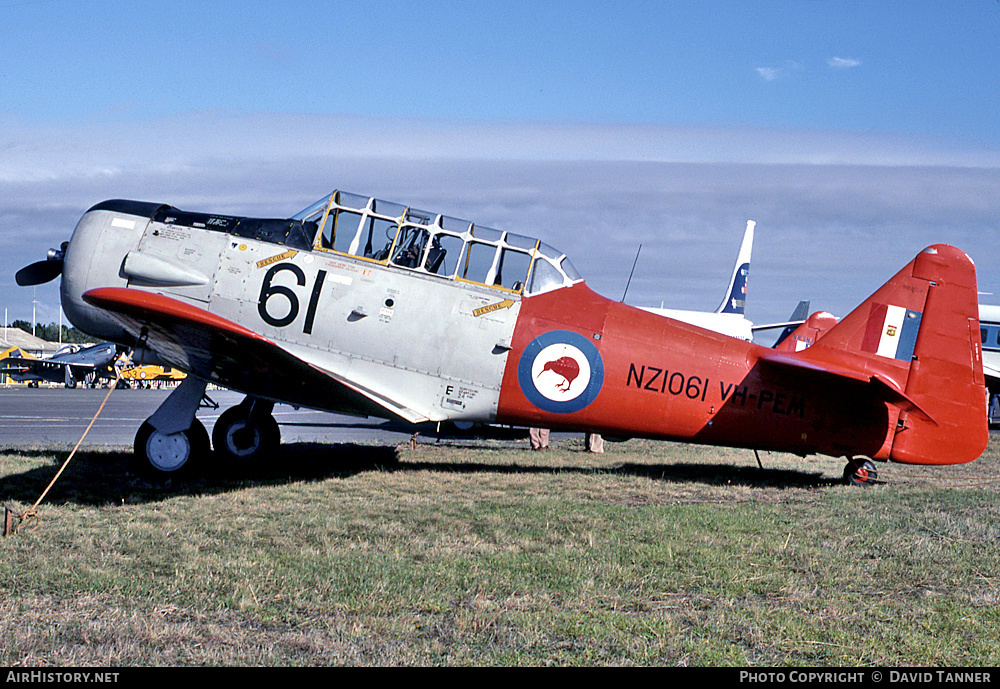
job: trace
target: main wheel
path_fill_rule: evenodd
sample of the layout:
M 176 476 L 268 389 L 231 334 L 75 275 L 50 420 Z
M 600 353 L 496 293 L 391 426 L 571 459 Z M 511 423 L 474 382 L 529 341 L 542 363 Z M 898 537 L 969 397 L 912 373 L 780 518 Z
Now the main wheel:
M 849 485 L 867 487 L 875 484 L 878 478 L 878 474 L 875 465 L 869 460 L 854 459 L 848 462 L 844 470 L 844 482 Z
M 136 460 L 142 472 L 156 476 L 176 475 L 182 472 L 188 473 L 207 455 L 210 449 L 208 434 L 202 422 L 196 418 L 189 429 L 168 435 L 157 430 L 147 421 L 141 426 L 136 435 L 134 448 Z
M 275 453 L 280 445 L 280 429 L 272 414 L 250 414 L 249 406 L 240 404 L 229 409 L 220 416 L 213 429 L 212 438 L 215 451 L 220 458 L 226 461 L 234 461 L 243 463 L 252 462 Z

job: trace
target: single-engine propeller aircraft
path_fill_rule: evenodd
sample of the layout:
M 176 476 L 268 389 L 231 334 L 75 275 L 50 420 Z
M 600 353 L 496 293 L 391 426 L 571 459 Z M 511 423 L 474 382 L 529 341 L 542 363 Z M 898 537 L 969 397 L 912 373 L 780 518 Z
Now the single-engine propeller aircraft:
M 208 434 L 196 414 L 209 381 L 247 394 L 245 401 L 220 415 L 211 438 L 218 456 L 231 459 L 272 458 L 280 437 L 271 409 L 275 402 L 408 421 L 471 421 L 585 431 L 848 458 L 845 479 L 872 478 L 870 459 L 922 464 L 971 462 L 985 450 L 988 437 L 974 263 L 961 251 L 945 244 L 928 247 L 811 347 L 800 352 L 781 351 L 729 337 L 604 298 L 590 290 L 564 253 L 538 240 L 393 203 L 336 191 L 289 219 L 261 219 L 182 211 L 167 205 L 121 200 L 101 202 L 83 214 L 66 248 L 18 272 L 18 284 L 33 284 L 60 275 L 64 313 L 83 331 L 146 353 L 190 374 L 139 429 L 135 442 L 136 458 L 159 473 L 184 470 L 210 451 Z
M 12 353 L 0 361 L 0 373 L 7 373 L 15 381 L 28 383 L 35 386 L 42 381 L 61 383 L 68 388 L 75 388 L 78 383 L 91 384 L 98 380 L 115 377 L 114 365 L 120 353 L 120 349 L 113 343 L 105 342 L 100 344 L 83 347 L 76 345 L 66 345 L 49 358 L 38 358 L 26 355 L 22 352 Z
M 163 381 L 176 382 L 181 381 L 186 377 L 184 373 L 173 368 L 152 364 L 135 365 L 129 362 L 122 369 L 120 373 L 120 380 L 127 386 L 135 385 L 141 389 Z

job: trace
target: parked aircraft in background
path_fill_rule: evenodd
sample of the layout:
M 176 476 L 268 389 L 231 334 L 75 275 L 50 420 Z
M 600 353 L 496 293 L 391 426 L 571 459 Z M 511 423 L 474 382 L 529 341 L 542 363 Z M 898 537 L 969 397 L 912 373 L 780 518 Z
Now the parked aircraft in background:
M 138 365 L 128 364 L 120 371 L 120 379 L 130 386 L 134 385 L 144 388 L 153 383 L 165 381 L 178 382 L 187 377 L 183 372 L 173 368 L 150 364 Z
M 981 339 L 983 350 L 983 365 L 986 382 L 990 394 L 989 413 L 990 422 L 994 424 L 1000 423 L 1000 306 L 979 304 L 979 312 Z
M 748 221 L 730 280 L 722 301 L 714 312 L 707 312 L 649 307 L 639 307 L 646 311 L 684 322 L 750 342 L 753 336 L 753 325 L 745 316 L 746 297 L 754 234 L 755 221 Z
M 801 351 L 813 345 L 838 322 L 837 318 L 827 312 L 817 311 L 804 320 L 801 324 L 791 329 L 787 334 L 783 333 L 773 346 L 775 349 L 794 352 Z
M 43 381 L 62 383 L 68 388 L 75 388 L 78 383 L 91 384 L 100 379 L 115 377 L 114 364 L 121 350 L 113 343 L 106 342 L 86 347 L 75 345 L 66 345 L 49 358 L 36 358 L 19 350 L 0 360 L 0 373 L 7 373 L 13 381 L 29 383 L 34 386 Z
M 635 436 L 847 458 L 846 480 L 872 479 L 868 458 L 922 464 L 971 462 L 982 453 L 988 440 L 975 268 L 964 252 L 946 245 L 929 246 L 814 345 L 800 352 L 774 350 L 606 299 L 589 289 L 564 253 L 535 239 L 416 209 L 337 191 L 289 219 L 260 219 L 188 212 L 154 202 L 108 201 L 92 207 L 80 220 L 66 249 L 17 272 L 18 284 L 35 284 L 60 274 L 63 310 L 81 331 L 153 354 L 189 374 L 135 435 L 136 458 L 156 472 L 172 473 L 194 465 L 209 452 L 210 440 L 196 413 L 209 382 L 244 392 L 246 401 L 220 415 L 212 437 L 217 455 L 230 459 L 273 458 L 280 434 L 270 410 L 275 402 L 408 421 L 472 421 Z
M 787 322 L 778 324 L 774 324 L 773 328 L 784 328 L 771 346 L 775 348 L 779 347 L 787 338 L 793 334 L 798 327 L 805 323 L 809 314 L 810 301 L 804 300 L 799 302 Z M 804 347 L 793 350 L 796 351 Z
M 709 312 L 648 307 L 639 307 L 643 310 L 747 341 L 752 341 L 754 333 L 782 328 L 786 328 L 786 333 L 803 322 L 808 314 L 808 302 L 801 302 L 788 321 L 762 325 L 754 325 L 745 315 L 748 281 L 756 222 L 748 221 L 730 280 L 725 291 L 723 300 L 715 311 Z

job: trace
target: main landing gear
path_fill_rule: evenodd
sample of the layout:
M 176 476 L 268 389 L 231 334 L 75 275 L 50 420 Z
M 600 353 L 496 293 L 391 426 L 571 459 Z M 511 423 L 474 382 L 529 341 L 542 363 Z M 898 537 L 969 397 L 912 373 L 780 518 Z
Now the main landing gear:
M 217 421 L 213 430 L 212 438 L 216 453 L 221 459 L 246 463 L 254 461 L 277 450 L 280 443 L 280 430 L 272 414 L 273 403 L 253 399 L 248 397 L 240 404 L 224 412 Z
M 154 475 L 176 475 L 188 471 L 206 457 L 210 451 L 208 433 L 200 420 L 194 419 L 190 428 L 172 433 L 165 433 L 158 430 L 148 421 L 143 423 L 136 435 L 135 442 L 135 456 L 144 472 Z
M 207 459 L 211 453 L 211 444 L 205 427 L 195 416 L 205 394 L 206 382 L 189 375 L 141 426 L 135 437 L 135 459 L 140 469 L 146 474 L 160 477 L 180 475 L 189 472 Z M 244 402 L 224 412 L 215 423 L 212 440 L 217 455 L 224 460 L 248 463 L 277 450 L 280 443 L 280 431 L 272 415 L 273 404 L 248 397 Z
M 873 462 L 867 459 L 859 458 L 853 458 L 847 464 L 844 470 L 843 479 L 845 484 L 855 486 L 869 487 L 878 483 L 878 474 L 875 466 Z

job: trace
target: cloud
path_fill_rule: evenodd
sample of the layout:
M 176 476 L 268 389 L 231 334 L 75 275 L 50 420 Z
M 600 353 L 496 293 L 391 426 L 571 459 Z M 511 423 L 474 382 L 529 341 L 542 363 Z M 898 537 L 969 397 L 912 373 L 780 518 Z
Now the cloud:
M 472 124 L 407 120 L 371 120 L 317 116 L 206 113 L 156 121 L 0 126 L 0 238 L 6 250 L 0 261 L 0 306 L 9 308 L 9 318 L 30 318 L 32 291 L 13 286 L 13 273 L 68 237 L 77 219 L 89 206 L 108 198 L 129 198 L 168 203 L 181 209 L 285 218 L 337 187 L 539 238 L 566 251 L 594 290 L 619 299 L 640 243 L 644 245 L 628 295 L 628 303 L 708 310 L 718 305 L 747 219 L 758 221 L 747 315 L 759 323 L 783 320 L 799 299 L 813 299 L 813 306 L 843 315 L 927 245 L 943 241 L 967 250 L 978 264 L 981 291 L 1000 293 L 1000 256 L 992 245 L 1000 220 L 993 192 L 1000 184 L 1000 152 L 923 138 L 827 132 L 590 125 Z M 56 282 L 38 288 L 39 320 L 58 321 Z
M 836 57 L 832 57 L 827 60 L 828 66 L 835 69 L 847 69 L 857 67 L 861 65 L 861 61 L 856 59 Z
M 577 160 L 721 163 L 999 166 L 1000 152 L 944 139 L 874 133 L 667 126 L 648 124 L 552 124 L 525 122 L 454 122 L 428 119 L 374 118 L 278 113 L 270 114 L 206 111 L 161 118 L 78 123 L 56 122 L 34 125 L 0 117 L 0 185 L 90 178 L 96 182 L 134 175 L 183 175 L 195 166 L 221 167 L 220 161 L 251 166 L 273 162 L 276 170 L 296 159 L 362 159 L 572 161 Z
M 789 61 L 780 66 L 766 66 L 756 67 L 755 70 L 764 81 L 769 82 L 789 77 L 794 73 L 803 70 L 802 64 L 793 61 Z M 828 58 L 827 65 L 832 69 L 848 69 L 857 67 L 862 64 L 860 60 L 851 58 L 835 57 Z
M 793 61 L 786 61 L 782 66 L 765 66 L 755 68 L 757 72 L 764 80 L 768 82 L 788 77 L 793 73 L 802 70 L 801 64 Z
M 771 81 L 777 79 L 780 75 L 781 71 L 777 68 L 767 67 L 759 67 L 755 69 L 765 81 Z

